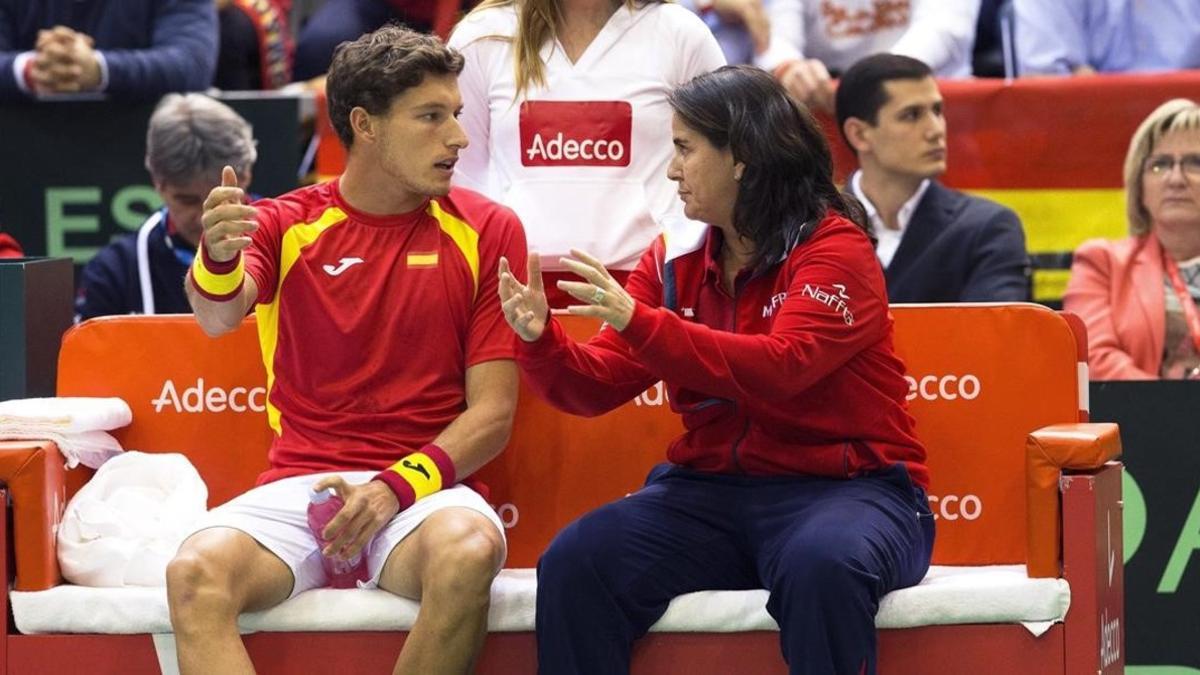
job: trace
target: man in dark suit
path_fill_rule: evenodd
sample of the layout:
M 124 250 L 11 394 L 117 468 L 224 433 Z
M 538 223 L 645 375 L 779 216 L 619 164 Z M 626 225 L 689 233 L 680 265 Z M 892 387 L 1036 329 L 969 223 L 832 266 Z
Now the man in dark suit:
M 876 252 L 885 270 L 890 302 L 1024 301 L 1029 299 L 1028 262 L 1022 225 L 1013 211 L 991 201 L 952 190 L 935 181 L 946 169 L 947 151 L 942 99 L 929 67 L 914 58 L 890 54 L 878 54 L 860 60 L 843 75 L 836 92 L 836 115 L 841 133 L 858 158 L 860 169 L 849 178 L 849 190 L 864 204 L 879 241 Z

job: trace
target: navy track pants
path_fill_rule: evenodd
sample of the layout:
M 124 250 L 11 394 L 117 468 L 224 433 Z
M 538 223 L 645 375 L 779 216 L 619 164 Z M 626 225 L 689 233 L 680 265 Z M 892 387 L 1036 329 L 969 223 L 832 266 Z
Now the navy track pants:
M 700 590 L 768 589 L 768 611 L 779 624 L 782 653 L 792 675 L 875 673 L 876 645 L 875 615 L 882 595 L 920 582 L 928 568 L 934 533 L 933 519 L 923 491 L 912 485 L 903 466 L 848 480 L 801 477 L 757 477 L 704 474 L 665 464 L 655 468 L 642 490 L 580 517 L 557 536 L 539 561 L 536 617 L 539 671 L 543 675 L 626 675 L 629 671 L 631 646 L 664 612 L 674 596 Z

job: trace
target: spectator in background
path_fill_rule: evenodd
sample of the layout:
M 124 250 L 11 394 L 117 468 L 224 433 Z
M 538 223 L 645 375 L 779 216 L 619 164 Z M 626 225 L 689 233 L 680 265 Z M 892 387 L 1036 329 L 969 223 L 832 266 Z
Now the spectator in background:
M 754 58 L 754 63 L 773 72 L 793 97 L 809 106 L 832 112 L 834 102 L 831 75 L 843 72 L 861 58 L 874 53 L 887 52 L 913 57 L 926 63 L 938 77 L 968 77 L 971 73 L 971 58 L 981 0 L 765 0 L 770 26 L 769 48 Z
M 1086 75 L 1101 72 L 1135 72 L 1200 68 L 1200 3 L 1195 0 L 1014 0 L 1016 27 L 1015 41 L 1020 75 Z
M 947 169 L 946 125 L 941 96 L 929 66 L 913 58 L 886 53 L 864 58 L 842 76 L 836 95 L 836 117 L 843 137 L 857 156 L 861 167 L 848 179 L 849 187 L 865 207 L 878 237 L 877 254 L 885 270 L 890 302 L 1028 301 L 1028 261 L 1022 225 L 1014 212 L 996 203 L 946 188 L 935 179 Z
M 1011 0 L 981 0 L 976 29 L 972 60 L 972 69 L 975 77 L 998 77 L 1015 76 L 1015 57 L 1012 53 L 1012 15 Z
M 712 31 L 722 49 L 729 64 L 750 64 L 767 50 L 770 42 L 771 23 L 766 13 L 763 0 L 680 0 L 680 4 L 699 14 Z
M 1132 138 L 1124 168 L 1129 237 L 1116 241 L 1096 240 L 1085 242 L 1075 253 L 1071 276 L 1064 298 L 1064 309 L 1078 314 L 1087 324 L 1090 375 L 1093 380 L 1195 379 L 1200 376 L 1200 315 L 1196 304 L 1200 296 L 1200 106 L 1192 100 L 1176 99 L 1161 105 L 1144 120 Z
M 415 30 L 429 32 L 432 28 L 438 0 L 327 0 L 306 21 L 297 38 L 294 76 L 297 81 L 308 80 L 324 74 L 328 69 L 337 46 L 344 41 L 357 39 L 360 35 L 373 31 L 389 22 L 398 21 Z
M 530 247 L 548 260 L 550 303 L 557 308 L 572 301 L 552 283 L 571 276 L 558 261 L 574 248 L 585 247 L 621 279 L 633 269 L 645 248 L 666 227 L 685 219 L 676 189 L 666 177 L 672 151 L 668 94 L 677 86 L 724 64 L 723 56 L 711 33 L 696 16 L 673 3 L 654 1 L 598 4 L 589 0 L 485 0 L 456 27 L 449 44 L 461 51 L 467 61 L 460 81 L 464 104 L 462 122 L 470 140 L 456 168 L 455 183 L 481 192 L 513 209 L 524 223 Z
M 17 241 L 12 237 L 6 233 L 0 232 L 0 258 L 19 258 L 24 256 L 23 250 Z
M 225 104 L 200 94 L 170 94 L 162 100 L 151 117 L 147 134 L 145 165 L 164 206 L 149 217 L 136 234 L 124 235 L 100 251 L 85 267 L 76 300 L 76 322 L 98 316 L 137 313 L 188 313 L 192 312 L 184 291 L 184 278 L 193 261 L 202 230 L 201 219 L 203 203 L 210 191 L 221 183 L 222 166 L 233 166 L 243 189 L 250 183 L 252 170 L 257 155 L 251 126 Z
M 294 49 L 289 18 L 291 0 L 217 0 L 220 46 L 213 86 L 225 90 L 268 90 L 281 88 L 292 81 Z
M 169 92 L 203 90 L 212 84 L 217 52 L 217 20 L 213 0 L 83 0 L 44 2 L 25 0 L 0 0 L 0 101 L 67 93 L 102 92 L 118 97 L 156 99 Z

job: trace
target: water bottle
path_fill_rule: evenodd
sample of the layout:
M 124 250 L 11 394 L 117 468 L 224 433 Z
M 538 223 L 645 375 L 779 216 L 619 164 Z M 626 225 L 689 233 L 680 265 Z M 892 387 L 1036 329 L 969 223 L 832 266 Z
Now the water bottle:
M 333 588 L 356 588 L 358 581 L 369 581 L 366 556 L 366 548 L 349 561 L 337 557 L 322 555 L 322 564 L 328 579 L 327 586 Z M 321 535 L 328 522 L 339 512 L 343 505 L 342 499 L 335 494 L 332 489 L 316 490 L 309 489 L 310 502 L 307 511 L 307 519 L 311 531 L 322 551 L 330 542 Z

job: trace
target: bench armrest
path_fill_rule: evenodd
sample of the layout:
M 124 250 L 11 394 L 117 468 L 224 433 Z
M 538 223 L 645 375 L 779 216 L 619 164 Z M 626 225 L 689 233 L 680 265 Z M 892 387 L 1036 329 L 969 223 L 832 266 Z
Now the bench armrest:
M 13 514 L 11 544 L 14 554 L 16 574 L 15 589 L 22 591 L 45 590 L 61 583 L 62 578 L 57 559 L 56 536 L 66 505 L 65 473 L 64 460 L 55 444 L 49 441 L 0 441 L 0 482 L 7 486 Z
M 1061 573 L 1061 525 L 1059 480 L 1063 470 L 1085 470 L 1096 469 L 1121 455 L 1121 444 L 1117 425 L 1110 423 L 1075 423 L 1048 426 L 1032 432 L 1028 437 L 1026 447 L 1027 521 L 1027 564 L 1029 577 L 1059 577 Z

